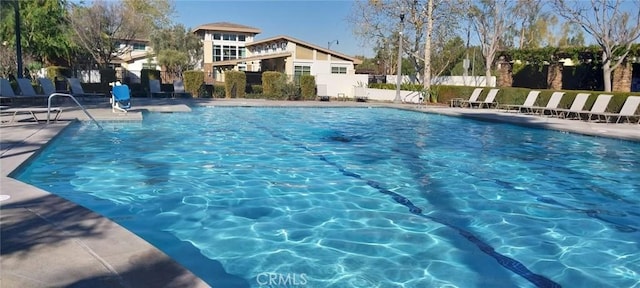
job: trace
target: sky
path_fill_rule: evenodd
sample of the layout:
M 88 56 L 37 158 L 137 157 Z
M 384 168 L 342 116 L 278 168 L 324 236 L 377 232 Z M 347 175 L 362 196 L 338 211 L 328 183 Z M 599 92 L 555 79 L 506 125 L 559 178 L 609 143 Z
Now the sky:
M 331 42 L 331 49 L 350 56 L 362 55 L 373 57 L 373 49 L 363 44 L 354 36 L 352 27 L 346 20 L 352 8 L 354 2 L 350 0 L 325 0 L 321 1 L 303 0 L 261 0 L 239 0 L 233 1 L 211 0 L 173 0 L 177 18 L 173 21 L 192 29 L 203 24 L 218 22 L 229 22 L 249 26 L 260 29 L 262 33 L 256 35 L 256 40 L 264 39 L 281 35 L 289 36 L 322 47 L 328 47 L 328 43 Z

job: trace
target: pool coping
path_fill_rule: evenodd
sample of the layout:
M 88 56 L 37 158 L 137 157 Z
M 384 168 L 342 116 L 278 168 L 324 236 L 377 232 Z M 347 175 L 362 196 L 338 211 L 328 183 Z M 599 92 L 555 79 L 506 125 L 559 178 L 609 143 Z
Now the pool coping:
M 64 121 L 49 125 L 30 122 L 19 122 L 1 127 L 0 187 L 3 195 L 10 195 L 9 199 L 0 201 L 0 227 L 2 231 L 1 243 L 0 278 L 6 287 L 43 287 L 77 285 L 96 287 L 210 287 L 206 283 L 149 243 L 117 224 L 81 206 L 65 200 L 48 192 L 9 177 L 10 173 L 35 155 L 72 122 Z M 142 121 L 144 112 L 178 113 L 191 111 L 190 106 L 235 107 L 385 107 L 474 119 L 496 123 L 510 123 L 532 127 L 556 130 L 594 136 L 601 136 L 640 142 L 640 124 L 605 124 L 501 112 L 490 109 L 453 108 L 437 106 L 367 102 L 272 101 L 243 99 L 209 100 L 134 99 L 137 108 L 128 113 L 112 113 L 108 106 L 98 105 L 87 110 L 99 121 Z M 64 110 L 62 119 L 88 121 L 88 117 L 79 109 L 69 108 Z

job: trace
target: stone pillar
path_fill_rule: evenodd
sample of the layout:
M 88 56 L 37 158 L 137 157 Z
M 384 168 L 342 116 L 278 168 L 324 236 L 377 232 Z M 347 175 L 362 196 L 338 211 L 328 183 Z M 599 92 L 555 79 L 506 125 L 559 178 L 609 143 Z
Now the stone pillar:
M 612 84 L 612 92 L 631 92 L 632 72 L 632 64 L 626 61 L 624 61 L 613 71 Z
M 548 66 L 547 79 L 547 88 L 553 90 L 562 90 L 562 73 L 564 65 L 563 62 L 555 62 L 557 63 L 553 63 Z
M 497 69 L 498 73 L 497 77 L 497 81 L 496 85 L 499 87 L 512 87 L 513 82 L 512 65 L 511 63 L 504 61 L 500 61 L 499 60 Z

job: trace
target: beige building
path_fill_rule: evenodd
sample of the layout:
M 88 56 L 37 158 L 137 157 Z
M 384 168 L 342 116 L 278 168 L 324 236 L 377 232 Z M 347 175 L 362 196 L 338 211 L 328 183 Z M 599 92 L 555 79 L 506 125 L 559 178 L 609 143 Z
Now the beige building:
M 261 40 L 255 42 L 255 36 L 261 32 L 259 29 L 242 25 L 224 22 L 201 25 L 194 29 L 194 33 L 202 38 L 203 44 L 204 58 L 203 69 L 205 73 L 205 81 L 209 83 L 216 81 L 224 81 L 224 70 L 234 70 L 252 72 L 277 71 L 295 77 L 302 75 L 337 74 L 355 74 L 355 65 L 362 63 L 360 60 L 332 50 L 328 49 L 287 36 L 278 36 Z

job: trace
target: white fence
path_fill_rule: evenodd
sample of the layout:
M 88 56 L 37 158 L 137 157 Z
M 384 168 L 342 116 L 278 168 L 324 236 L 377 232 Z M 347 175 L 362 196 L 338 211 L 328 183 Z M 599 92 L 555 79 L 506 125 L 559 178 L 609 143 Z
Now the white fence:
M 487 85 L 485 76 L 439 76 L 431 79 L 431 85 L 443 85 L 464 86 L 487 87 L 496 87 L 496 76 L 490 76 L 488 85 Z M 402 75 L 402 83 L 417 83 L 416 79 L 406 75 Z M 396 75 L 386 75 L 386 83 L 396 84 Z
M 368 84 L 368 75 L 362 74 L 320 74 L 316 75 L 316 85 L 327 85 L 326 94 L 331 97 L 341 97 L 354 98 L 355 94 L 354 87 L 366 87 Z
M 390 102 L 394 101 L 396 97 L 396 90 L 381 89 L 369 88 L 364 88 L 364 93 L 369 100 L 381 101 L 385 101 Z M 403 103 L 422 103 L 423 99 L 422 93 L 416 91 L 412 91 L 400 90 L 400 98 Z M 360 87 L 354 88 L 359 89 Z

